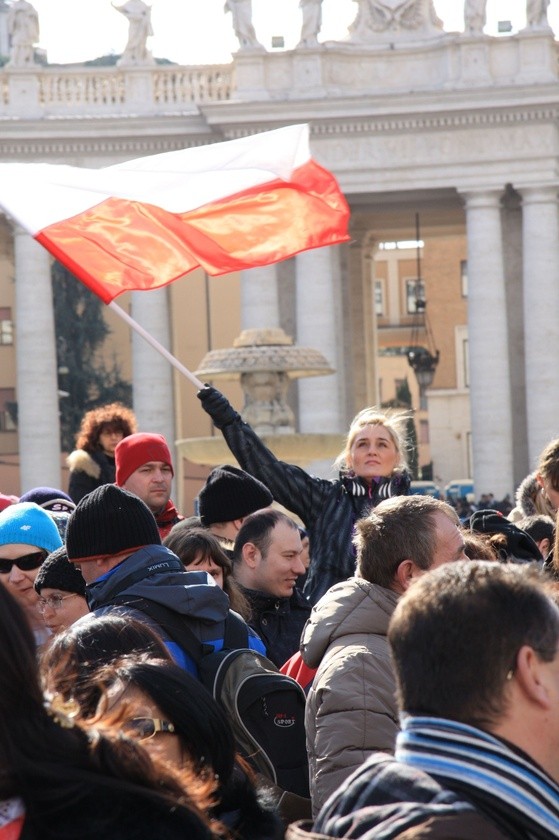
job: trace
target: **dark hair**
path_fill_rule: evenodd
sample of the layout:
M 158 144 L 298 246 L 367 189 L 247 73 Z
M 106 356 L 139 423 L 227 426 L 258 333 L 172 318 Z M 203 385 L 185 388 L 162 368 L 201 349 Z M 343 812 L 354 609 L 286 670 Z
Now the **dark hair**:
M 550 540 L 551 546 L 555 538 L 555 523 L 552 517 L 544 514 L 535 514 L 533 515 L 524 517 L 515 521 L 514 524 L 530 536 L 536 542 L 546 539 Z
M 296 522 L 285 514 L 275 509 L 266 509 L 249 514 L 244 520 L 237 534 L 234 545 L 234 563 L 239 562 L 244 545 L 248 543 L 254 544 L 265 559 L 272 541 L 272 532 L 278 523 L 283 523 L 297 531 L 299 530 Z
M 507 676 L 515 667 L 518 652 L 523 645 L 531 646 L 543 661 L 551 661 L 556 654 L 559 637 L 559 611 L 546 591 L 543 574 L 536 564 L 504 564 L 480 561 L 462 561 L 444 565 L 417 580 L 399 601 L 389 626 L 388 636 L 396 671 L 399 707 L 409 713 L 438 716 L 482 727 L 495 721 L 505 712 Z
M 167 649 L 155 630 L 145 623 L 131 617 L 111 613 L 105 615 L 89 617 L 86 621 L 78 622 L 52 638 L 40 657 L 40 672 L 45 689 L 60 694 L 65 701 L 74 700 L 79 704 L 82 717 L 93 716 L 101 695 L 101 689 L 94 673 L 101 667 L 132 653 L 142 653 L 158 659 L 170 658 Z
M 119 402 L 115 402 L 95 408 L 87 412 L 82 418 L 79 432 L 76 437 L 76 448 L 92 453 L 99 449 L 100 434 L 105 431 L 115 430 L 121 432 L 126 437 L 136 432 L 137 428 L 136 418 L 133 411 Z
M 183 777 L 150 756 L 135 743 L 114 733 L 91 730 L 69 720 L 55 706 L 45 707 L 39 682 L 34 639 L 22 609 L 4 586 L 0 586 L 0 671 L 2 677 L 0 695 L 0 799 L 21 796 L 25 807 L 25 821 L 32 835 L 49 840 L 60 840 L 78 833 L 81 838 L 115 837 L 118 825 L 118 837 L 146 838 L 154 835 L 155 824 L 160 824 L 161 834 L 167 837 L 184 837 L 209 838 L 208 822 L 201 809 L 207 807 L 213 786 L 198 779 L 188 770 Z
M 165 718 L 173 723 L 185 755 L 191 760 L 197 771 L 209 771 L 218 775 L 222 784 L 228 780 L 233 770 L 235 751 L 235 743 L 230 725 L 219 706 L 202 683 L 173 662 L 155 659 L 148 661 L 136 656 L 127 656 L 107 666 L 99 672 L 100 678 L 114 689 L 117 682 L 122 685 L 123 690 L 129 686 L 134 686 L 149 697 L 161 710 Z
M 171 530 L 167 537 L 163 540 L 163 544 L 176 554 L 186 567 L 193 563 L 197 559 L 211 558 L 223 571 L 223 589 L 230 599 L 230 608 L 246 619 L 250 616 L 250 607 L 247 600 L 240 589 L 232 573 L 232 562 L 223 550 L 217 537 L 202 527 L 198 528 L 183 526 L 183 522 L 179 522 Z
M 429 496 L 413 495 L 411 496 L 399 496 L 385 500 L 375 507 L 368 516 L 357 521 L 354 542 L 357 552 L 356 574 L 370 582 L 389 589 L 392 585 L 396 571 L 401 562 L 410 558 L 420 569 L 427 570 L 431 566 L 436 547 L 436 529 L 435 514 L 442 513 L 458 526 L 459 522 L 456 512 L 446 503 Z

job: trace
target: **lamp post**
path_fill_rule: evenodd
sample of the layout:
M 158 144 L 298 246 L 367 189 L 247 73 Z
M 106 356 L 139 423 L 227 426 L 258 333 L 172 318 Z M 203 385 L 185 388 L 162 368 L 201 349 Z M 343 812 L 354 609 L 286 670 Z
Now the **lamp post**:
M 427 348 L 419 346 L 409 347 L 407 354 L 408 363 L 414 372 L 419 386 L 420 400 L 420 409 L 427 409 L 426 398 L 426 391 L 431 386 L 439 360 L 440 354 L 437 349 L 433 355 Z

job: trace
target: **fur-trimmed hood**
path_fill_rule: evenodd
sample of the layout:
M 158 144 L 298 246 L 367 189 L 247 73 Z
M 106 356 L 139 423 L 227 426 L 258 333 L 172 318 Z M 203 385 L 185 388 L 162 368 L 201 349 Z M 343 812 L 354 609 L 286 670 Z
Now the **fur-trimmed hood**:
M 101 472 L 101 467 L 87 451 L 79 449 L 74 451 L 67 456 L 66 462 L 70 470 L 74 472 L 83 472 L 95 479 L 99 479 Z
M 511 512 L 508 517 L 511 522 L 528 516 L 539 515 L 545 515 L 550 516 L 555 519 L 556 513 L 547 500 L 536 477 L 538 473 L 534 472 L 524 479 L 517 489 L 515 496 L 516 506 Z

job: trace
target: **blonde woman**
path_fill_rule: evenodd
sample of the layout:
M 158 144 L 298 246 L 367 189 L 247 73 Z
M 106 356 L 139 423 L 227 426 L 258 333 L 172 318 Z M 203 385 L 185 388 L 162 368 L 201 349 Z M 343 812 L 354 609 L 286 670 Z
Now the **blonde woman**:
M 305 594 L 313 604 L 335 583 L 354 574 L 355 556 L 352 539 L 355 522 L 364 516 L 383 499 L 398 495 L 408 495 L 410 479 L 406 466 L 406 441 L 404 429 L 408 414 L 404 412 L 385 413 L 373 407 L 362 410 L 352 421 L 344 449 L 336 461 L 340 478 L 330 480 L 313 477 L 299 467 L 278 460 L 217 389 L 207 386 L 197 393 L 204 409 L 211 417 L 216 427 L 221 430 L 230 449 L 242 468 L 267 486 L 276 501 L 297 515 L 304 524 L 309 536 L 311 560 L 304 588 Z

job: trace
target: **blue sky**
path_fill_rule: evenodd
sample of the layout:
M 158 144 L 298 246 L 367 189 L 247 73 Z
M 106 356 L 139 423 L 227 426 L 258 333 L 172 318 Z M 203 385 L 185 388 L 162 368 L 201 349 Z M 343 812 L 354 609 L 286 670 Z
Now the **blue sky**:
M 147 0 L 152 7 L 152 22 L 154 33 L 148 44 L 156 57 L 165 57 L 183 64 L 227 62 L 238 45 L 232 31 L 230 15 L 223 12 L 224 0 Z M 126 43 L 128 29 L 127 20 L 111 6 L 111 0 L 31 0 L 39 14 L 41 33 L 41 46 L 46 48 L 50 62 L 79 62 L 111 52 L 121 53 Z M 258 37 L 265 46 L 270 47 L 272 35 L 284 35 L 286 47 L 292 47 L 297 43 L 301 20 L 298 0 L 253 0 L 253 18 Z M 354 0 L 323 0 L 323 29 L 321 39 L 338 40 L 344 38 L 357 10 Z M 488 22 L 486 33 L 496 34 L 497 20 L 511 20 L 516 31 L 525 24 L 525 0 L 487 0 Z M 435 6 L 448 31 L 463 29 L 463 0 L 435 0 Z M 559 0 L 551 0 L 549 16 L 552 25 L 559 33 Z M 125 0 L 115 0 L 117 6 Z

